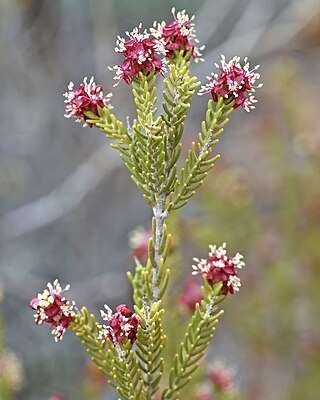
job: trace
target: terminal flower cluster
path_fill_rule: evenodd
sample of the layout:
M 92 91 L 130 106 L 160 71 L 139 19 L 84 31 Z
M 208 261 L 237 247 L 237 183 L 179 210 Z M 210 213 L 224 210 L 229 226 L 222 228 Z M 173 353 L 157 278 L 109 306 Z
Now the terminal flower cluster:
M 234 295 L 234 292 L 239 291 L 241 284 L 240 278 L 238 276 L 237 269 L 241 269 L 245 265 L 242 260 L 243 256 L 238 253 L 233 257 L 228 257 L 226 251 L 226 243 L 223 243 L 223 245 L 219 247 L 211 245 L 209 246 L 210 250 L 208 259 L 202 259 L 194 258 L 194 260 L 197 264 L 193 266 L 193 275 L 200 274 L 206 278 L 211 285 L 219 282 L 223 283 L 221 290 L 221 294 L 226 295 L 229 293 Z
M 132 78 L 136 78 L 139 76 L 139 72 L 146 74 L 154 70 L 155 74 L 159 72 L 164 73 L 165 69 L 165 63 L 158 57 L 165 54 L 164 45 L 162 41 L 151 37 L 150 33 L 145 30 L 141 33 L 142 23 L 138 27 L 134 28 L 131 33 L 127 32 L 126 33 L 130 40 L 127 41 L 119 36 L 116 45 L 115 51 L 122 54 L 125 59 L 120 67 L 117 65 L 110 69 L 116 72 L 114 79 L 119 81 L 115 85 L 115 86 L 123 79 L 127 84 L 131 84 Z
M 184 50 L 185 55 L 189 50 L 196 63 L 197 61 L 203 61 L 201 52 L 204 48 L 204 45 L 199 48 L 195 46 L 195 43 L 200 43 L 196 37 L 195 24 L 192 22 L 195 18 L 194 14 L 190 19 L 185 10 L 175 13 L 175 8 L 172 8 L 172 13 L 175 20 L 168 24 L 164 22 L 158 24 L 154 21 L 154 25 L 151 31 L 154 37 L 163 41 L 166 53 L 166 57 L 172 60 L 175 56 L 174 52 Z
M 69 91 L 64 94 L 66 106 L 65 118 L 76 118 L 76 122 L 80 122 L 84 121 L 84 127 L 88 125 L 92 128 L 92 124 L 86 122 L 87 119 L 91 119 L 86 116 L 84 112 L 89 111 L 97 115 L 98 116 L 97 106 L 102 108 L 107 107 L 112 108 L 109 103 L 112 93 L 104 95 L 102 85 L 97 85 L 94 81 L 94 77 L 92 77 L 88 83 L 86 76 L 83 81 L 76 90 L 73 82 L 70 82 L 68 88 Z
M 255 71 L 259 68 L 259 64 L 250 70 L 250 67 L 247 58 L 244 59 L 244 66 L 241 66 L 240 61 L 240 57 L 236 56 L 232 58 L 229 62 L 226 62 L 225 56 L 222 54 L 221 67 L 217 64 L 214 65 L 221 70 L 221 74 L 220 75 L 213 73 L 209 76 L 207 78 L 210 82 L 201 88 L 199 95 L 211 92 L 214 101 L 217 101 L 219 95 L 229 102 L 230 101 L 234 100 L 234 110 L 240 106 L 241 106 L 248 112 L 256 107 L 254 105 L 257 101 L 254 97 L 253 92 L 254 94 L 256 88 L 261 88 L 263 84 L 255 85 L 256 80 L 260 78 L 260 74 Z
M 115 86 L 123 79 L 127 84 L 131 84 L 133 78 L 138 78 L 140 72 L 147 74 L 152 71 L 156 74 L 165 72 L 167 63 L 175 57 L 174 52 L 183 50 L 185 54 L 189 51 L 196 62 L 203 59 L 201 57 L 201 51 L 205 46 L 199 48 L 194 45 L 199 42 L 196 38 L 195 29 L 193 21 L 195 16 L 189 17 L 185 10 L 175 14 L 175 10 L 173 7 L 172 12 L 175 20 L 168 24 L 164 22 L 160 23 L 155 22 L 150 30 L 150 34 L 147 30 L 141 31 L 142 24 L 134 28 L 131 33 L 127 32 L 126 33 L 130 40 L 125 39 L 118 36 L 115 51 L 122 54 L 125 59 L 121 65 L 116 65 L 110 69 L 116 72 L 114 79 L 118 81 Z
M 63 297 L 60 297 L 62 293 L 70 288 L 68 284 L 63 290 L 61 287 L 57 279 L 52 283 L 47 284 L 48 289 L 46 289 L 35 298 L 30 301 L 29 305 L 32 309 L 36 310 L 36 314 L 34 314 L 36 324 L 39 325 L 45 322 L 50 324 L 50 328 L 54 337 L 55 341 L 61 340 L 66 330 L 73 319 L 75 314 L 74 309 L 74 302 L 71 303 Z
M 134 313 L 131 309 L 124 304 L 120 304 L 116 309 L 116 313 L 114 315 L 111 309 L 106 305 L 104 305 L 106 312 L 103 310 L 100 311 L 102 319 L 108 322 L 108 326 L 104 325 L 100 325 L 101 332 L 100 330 L 99 338 L 103 341 L 110 339 L 114 345 L 119 344 L 124 344 L 128 340 L 130 340 L 132 344 L 135 342 L 138 329 L 140 322 L 140 317 Z

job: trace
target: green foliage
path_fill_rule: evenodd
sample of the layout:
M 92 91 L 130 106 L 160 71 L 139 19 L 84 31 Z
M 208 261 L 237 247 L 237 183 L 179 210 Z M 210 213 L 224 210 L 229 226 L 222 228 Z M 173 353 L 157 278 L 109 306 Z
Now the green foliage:
M 134 277 L 131 272 L 127 272 L 127 276 L 133 287 L 133 298 L 136 305 L 140 308 L 143 306 L 143 299 L 144 295 L 149 302 L 152 297 L 152 286 L 151 282 L 152 278 L 151 271 L 140 264 L 136 266 L 135 273 Z
M 94 315 L 89 313 L 86 307 L 82 307 L 80 314 L 76 315 L 73 322 L 70 326 L 71 329 L 73 329 L 83 345 L 86 349 L 92 360 L 99 368 L 108 378 L 108 382 L 114 386 L 116 386 L 112 373 L 113 369 L 112 362 L 112 355 L 108 352 L 105 351 L 105 344 L 98 338 L 99 332 L 99 324 L 96 320 Z M 114 347 L 111 343 L 110 348 Z
M 154 253 L 156 230 L 155 218 L 153 218 L 153 237 L 149 239 L 148 252 L 148 261 L 146 267 L 145 267 L 140 264 L 136 266 L 134 277 L 131 272 L 127 272 L 128 278 L 132 284 L 133 288 L 133 297 L 136 305 L 141 309 L 143 305 L 143 297 L 150 303 L 152 300 L 152 275 L 154 270 L 157 266 Z M 170 274 L 170 270 L 163 267 L 170 250 L 171 242 L 171 234 L 168 234 L 166 224 L 164 224 L 162 237 L 159 248 L 161 255 L 156 282 L 159 289 L 158 297 L 159 301 L 163 296 L 168 286 Z
M 114 380 L 116 384 L 116 388 L 117 392 L 121 395 L 124 400 L 142 400 L 147 399 L 143 387 L 143 381 L 141 377 L 141 371 L 138 366 L 133 350 L 127 351 L 124 357 L 120 358 L 116 352 L 114 346 L 109 342 L 108 356 L 112 359 L 112 375 Z
M 138 364 L 133 352 L 129 347 L 122 349 L 123 355 L 120 357 L 115 347 L 109 339 L 105 345 L 98 337 L 100 328 L 93 314 L 89 314 L 87 308 L 83 307 L 80 314 L 76 316 L 70 328 L 74 330 L 91 357 L 93 362 L 98 365 L 99 369 L 108 377 L 108 382 L 113 385 L 124 400 L 128 400 L 137 399 L 144 400 L 145 396 L 142 383 L 141 374 Z
M 175 64 L 171 64 L 169 68 L 170 71 L 168 79 L 164 79 L 163 83 L 165 88 L 163 92 L 164 102 L 162 103 L 164 112 L 162 116 L 165 123 L 165 148 L 166 174 L 168 177 L 168 182 L 165 188 L 163 189 L 166 194 L 169 194 L 175 186 L 178 178 L 176 175 L 177 168 L 176 164 L 181 152 L 182 146 L 181 142 L 184 129 L 184 124 L 191 101 L 196 89 L 200 84 L 195 77 L 190 77 L 189 63 L 179 54 Z
M 213 109 L 213 101 L 209 99 L 206 118 L 201 125 L 202 131 L 199 133 L 198 154 L 197 154 L 195 142 L 192 142 L 191 146 L 188 152 L 188 158 L 184 161 L 184 166 L 180 171 L 180 179 L 176 181 L 175 187 L 166 210 L 182 208 L 195 193 L 196 189 L 200 187 L 203 183 L 204 178 L 207 176 L 207 172 L 212 168 L 219 155 L 210 158 L 212 148 L 219 140 L 219 138 L 223 131 L 225 126 L 229 121 L 229 117 L 233 110 L 234 101 L 226 105 L 221 96 Z
M 165 155 L 164 148 L 163 131 L 162 133 L 163 123 L 161 117 L 156 118 L 155 115 L 157 111 L 156 105 L 157 99 L 155 96 L 156 88 L 156 77 L 152 74 L 147 77 L 140 72 L 140 79 L 134 81 L 132 87 L 135 103 L 137 107 L 137 114 L 138 118 L 134 121 L 132 129 L 133 137 L 133 142 L 130 147 L 131 153 L 131 162 L 126 164 L 128 168 L 132 173 L 132 179 L 142 191 L 145 199 L 151 207 L 154 207 L 156 201 L 155 196 L 164 183 L 164 169 L 165 165 L 164 160 Z
M 189 324 L 183 341 L 180 346 L 178 353 L 174 356 L 174 365 L 171 369 L 169 375 L 169 386 L 162 392 L 161 399 L 179 399 L 179 390 L 186 386 L 192 378 L 192 375 L 200 365 L 199 362 L 204 355 L 206 350 L 209 345 L 219 318 L 223 314 L 222 310 L 217 312 L 216 304 L 222 300 L 223 296 L 218 295 L 221 285 L 214 290 L 211 287 L 206 281 L 202 289 L 204 297 L 200 308 L 199 304 L 196 304 L 195 311 Z
M 161 321 L 164 311 L 162 308 L 159 312 L 161 301 L 153 304 L 151 309 L 149 312 L 149 307 L 145 304 L 143 313 L 136 306 L 135 309 L 136 313 L 141 317 L 142 328 L 140 327 L 138 331 L 136 344 L 137 348 L 136 353 L 139 363 L 140 368 L 143 372 L 143 378 L 147 394 L 147 399 L 151 398 L 156 393 L 160 386 L 160 381 L 162 377 L 164 368 L 164 361 L 161 355 L 165 345 L 166 337 L 163 332 L 162 321 Z
M 131 144 L 132 140 L 130 133 L 124 126 L 122 122 L 118 120 L 111 112 L 109 107 L 102 108 L 97 106 L 99 117 L 98 117 L 93 113 L 88 111 L 84 113 L 91 118 L 87 122 L 92 124 L 96 126 L 99 130 L 105 133 L 106 137 L 113 140 L 112 147 L 120 151 L 122 159 L 126 160 L 130 157 L 129 146 Z

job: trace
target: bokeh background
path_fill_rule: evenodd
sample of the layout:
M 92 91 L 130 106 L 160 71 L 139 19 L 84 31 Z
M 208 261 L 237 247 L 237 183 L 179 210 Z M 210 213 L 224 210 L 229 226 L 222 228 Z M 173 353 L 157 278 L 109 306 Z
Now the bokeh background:
M 72 298 L 96 313 L 104 303 L 114 306 L 122 302 L 130 302 L 131 291 L 124 272 L 133 266 L 128 243 L 128 233 L 138 226 L 148 226 L 151 214 L 116 153 L 96 129 L 86 129 L 64 118 L 63 94 L 69 81 L 80 83 L 84 76 L 94 75 L 107 91 L 113 89 L 112 73 L 106 68 L 122 61 L 114 50 L 116 35 L 122 35 L 142 21 L 146 28 L 155 20 L 171 21 L 171 6 L 196 14 L 197 37 L 206 47 L 204 54 L 206 62 L 192 66 L 192 71 L 203 82 L 223 53 L 228 59 L 234 55 L 249 56 L 253 65 L 259 64 L 264 86 L 257 94 L 259 101 L 257 110 L 249 114 L 242 110 L 235 112 L 217 149 L 223 156 L 208 178 L 204 187 L 177 218 L 176 230 L 180 241 L 184 280 L 189 275 L 193 256 L 206 256 L 208 244 L 226 241 L 231 252 L 239 251 L 245 255 L 247 266 L 243 274 L 243 287 L 236 300 L 230 297 L 224 306 L 226 313 L 218 330 L 211 358 L 223 358 L 236 370 L 236 380 L 244 400 L 315 400 L 319 398 L 320 352 L 320 177 L 319 76 L 320 54 L 320 4 L 318 0 L 202 0 L 161 1 L 131 0 L 0 0 L 0 9 L 0 282 L 3 297 L 0 310 L 6 337 L 0 340 L 2 354 L 9 348 L 15 352 L 23 366 L 24 378 L 17 376 L 15 400 L 47 400 L 52 393 L 61 392 L 68 399 L 116 399 L 115 394 L 103 386 L 98 375 L 88 367 L 86 353 L 72 334 L 66 334 L 63 343 L 55 344 L 46 328 L 40 329 L 34 325 L 27 301 L 58 276 L 62 283 L 72 283 Z M 134 118 L 135 112 L 129 88 L 122 82 L 114 91 L 113 104 L 119 119 Z M 196 137 L 208 99 L 195 96 L 186 129 L 185 144 Z

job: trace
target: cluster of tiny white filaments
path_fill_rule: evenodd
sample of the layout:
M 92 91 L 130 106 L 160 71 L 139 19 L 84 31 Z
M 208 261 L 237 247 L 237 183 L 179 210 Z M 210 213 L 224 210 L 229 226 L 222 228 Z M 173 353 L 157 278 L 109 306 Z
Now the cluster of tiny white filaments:
M 105 106 L 111 109 L 113 108 L 109 103 L 111 96 L 112 98 L 112 93 L 108 93 L 105 97 L 101 86 L 98 89 L 93 77 L 92 75 L 88 83 L 88 77 L 83 78 L 83 83 L 81 84 L 84 88 L 84 90 L 89 98 L 96 100 L 102 99 Z M 66 113 L 63 115 L 67 118 L 71 118 L 74 117 L 76 112 L 78 111 L 78 107 L 72 102 L 76 96 L 74 89 L 74 83 L 70 82 L 68 86 L 69 91 L 64 93 L 63 95 L 66 99 L 64 101 L 66 104 Z M 83 120 L 80 116 L 74 121 L 78 122 L 82 122 Z M 88 126 L 85 122 L 84 127 Z
M 254 105 L 257 101 L 252 93 L 254 93 L 256 89 L 261 88 L 264 84 L 254 85 L 256 80 L 260 78 L 260 74 L 255 71 L 261 66 L 257 64 L 251 71 L 247 56 L 244 59 L 244 66 L 242 67 L 240 63 L 240 56 L 235 56 L 227 63 L 225 57 L 222 53 L 221 58 L 221 66 L 215 62 L 215 66 L 222 71 L 226 73 L 229 73 L 233 67 L 237 67 L 243 70 L 246 76 L 250 80 L 251 89 L 248 97 L 242 107 L 248 112 L 252 109 L 256 109 Z M 218 73 L 211 73 L 211 75 L 206 77 L 209 81 L 206 85 L 202 86 L 198 94 L 201 95 L 211 92 L 215 88 L 215 84 L 219 77 Z M 227 89 L 232 92 L 232 94 L 235 98 L 238 97 L 237 91 L 242 89 L 242 85 L 246 82 L 242 81 L 239 83 L 235 81 L 229 81 Z M 226 99 L 230 96 L 226 95 Z
M 195 24 L 192 22 L 195 18 L 194 14 L 190 19 L 185 10 L 179 11 L 176 15 L 174 6 L 171 11 L 176 22 L 177 22 L 182 36 L 188 37 L 188 40 L 192 40 L 195 43 L 199 43 L 199 41 L 196 37 L 195 28 Z M 161 40 L 163 33 L 163 29 L 166 25 L 165 20 L 160 23 L 154 21 L 153 26 L 150 30 L 153 36 L 159 40 Z M 202 45 L 204 46 L 198 47 L 194 46 L 193 51 L 194 62 L 204 61 L 201 51 L 203 51 L 206 46 Z
M 142 23 L 141 23 L 130 32 L 126 31 L 126 35 L 129 37 L 130 41 L 134 39 L 141 43 L 143 40 L 150 39 L 150 33 L 147 32 L 147 30 L 141 31 L 142 27 Z M 122 78 L 123 71 L 119 65 L 116 65 L 112 67 L 109 66 L 108 69 L 115 72 L 116 74 L 113 79 L 119 81 L 114 84 L 114 86 L 117 86 Z M 117 38 L 115 50 L 116 53 L 122 53 L 127 50 L 124 45 L 126 42 L 125 38 L 123 38 L 118 35 Z M 156 40 L 154 47 L 154 52 L 164 55 L 167 53 L 164 47 L 164 42 L 160 38 Z M 138 64 L 142 65 L 148 58 L 148 55 L 152 59 L 153 54 L 151 49 L 148 49 L 148 52 L 139 52 Z M 166 64 L 165 59 L 162 63 L 162 73 L 166 72 Z

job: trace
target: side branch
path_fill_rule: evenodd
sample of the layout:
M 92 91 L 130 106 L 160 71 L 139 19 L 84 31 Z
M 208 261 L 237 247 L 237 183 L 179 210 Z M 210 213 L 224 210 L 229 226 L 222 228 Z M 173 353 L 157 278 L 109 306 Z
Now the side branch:
M 224 100 L 221 96 L 213 109 L 212 99 L 208 103 L 208 107 L 205 121 L 203 121 L 201 126 L 202 130 L 199 134 L 198 152 L 194 142 L 192 143 L 188 153 L 188 157 L 185 161 L 184 165 L 180 172 L 180 179 L 176 182 L 174 190 L 171 197 L 171 201 L 167 205 L 167 211 L 174 209 L 178 209 L 184 206 L 195 193 L 196 189 L 201 186 L 208 172 L 213 166 L 219 155 L 209 158 L 212 152 L 212 148 L 219 140 L 220 136 L 224 130 L 225 125 L 229 122 L 229 117 L 233 110 L 234 101 L 228 104 L 224 104 Z
M 216 306 L 216 297 L 213 292 L 208 304 L 203 302 L 202 307 L 205 305 L 205 307 L 202 311 L 197 303 L 194 314 L 185 334 L 184 341 L 181 343 L 179 351 L 174 358 L 174 367 L 171 368 L 169 376 L 169 386 L 162 392 L 161 400 L 171 400 L 179 398 L 179 390 L 186 386 L 192 378 L 193 374 L 199 366 L 199 362 L 204 355 L 207 348 L 208 348 L 220 316 L 223 314 L 223 310 L 217 312 L 218 308 Z

